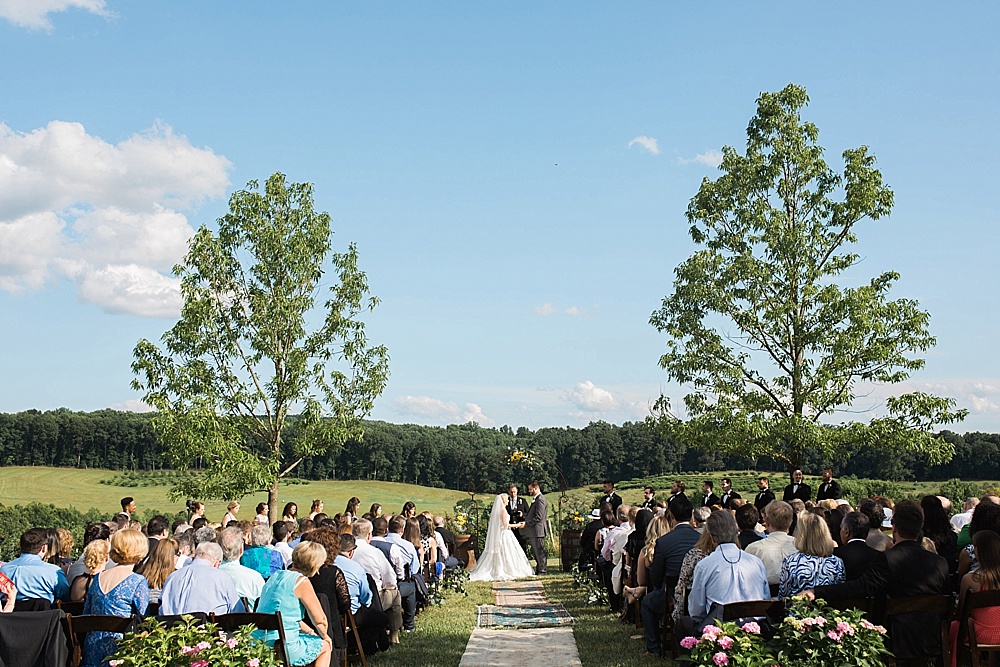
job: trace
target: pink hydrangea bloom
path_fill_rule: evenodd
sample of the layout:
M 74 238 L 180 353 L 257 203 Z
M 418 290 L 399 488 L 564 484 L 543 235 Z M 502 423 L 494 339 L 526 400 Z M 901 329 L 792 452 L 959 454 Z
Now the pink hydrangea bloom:
M 203 650 L 207 649 L 211 647 L 210 643 L 206 641 L 203 641 L 196 645 L 197 650 Z
M 818 626 L 822 626 L 826 623 L 826 619 L 821 616 L 819 616 L 814 619 L 815 624 Z
M 706 625 L 703 631 L 702 639 L 707 639 L 713 642 L 718 636 L 718 635 L 722 634 L 722 630 L 718 627 L 713 625 Z
M 684 637 L 680 642 L 680 644 L 684 649 L 689 650 L 691 649 L 699 643 L 698 639 L 692 636 Z
M 752 621 L 747 623 L 742 626 L 742 630 L 749 633 L 756 634 L 760 634 L 760 629 L 759 625 L 755 622 Z
M 723 652 L 718 652 L 713 655 L 713 663 L 719 667 L 724 667 L 729 664 L 729 659 L 727 654 Z
M 208 661 L 204 660 L 198 660 L 196 661 L 191 663 L 191 667 L 209 667 L 209 665 Z
M 183 646 L 181 649 L 181 653 L 184 655 L 191 655 L 197 653 L 200 649 L 189 646 Z
M 247 667 L 259 667 L 260 662 L 260 658 L 253 658 L 249 660 L 246 662 Z
M 827 637 L 839 643 L 842 638 L 842 633 L 839 633 L 834 630 L 827 631 Z
M 232 649 L 236 647 L 239 641 L 235 638 L 229 638 L 225 643 L 226 646 L 230 649 Z
M 725 650 L 729 650 L 733 646 L 734 642 L 732 638 L 727 636 L 724 636 L 718 639 L 718 645 Z

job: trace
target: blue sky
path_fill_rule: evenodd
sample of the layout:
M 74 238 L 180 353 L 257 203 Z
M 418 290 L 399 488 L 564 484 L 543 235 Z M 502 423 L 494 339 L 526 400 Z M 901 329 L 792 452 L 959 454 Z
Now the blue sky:
M 1000 363 L 994 339 L 1000 325 L 997 273 L 1000 60 L 995 35 L 1000 9 L 995 3 L 969 2 L 959 9 L 934 3 L 503 3 L 144 3 L 119 0 L 4 0 L 0 7 L 0 244 L 1 359 L 0 410 L 139 408 L 129 387 L 131 351 L 138 338 L 157 339 L 176 320 L 177 292 L 169 274 L 192 230 L 223 215 L 230 192 L 276 171 L 315 184 L 317 205 L 333 215 L 338 248 L 354 240 L 381 306 L 368 320 L 371 338 L 390 347 L 392 377 L 372 416 L 396 422 L 509 424 L 534 428 L 641 419 L 661 391 L 680 397 L 656 364 L 665 340 L 646 322 L 672 284 L 672 269 L 693 251 L 683 212 L 703 177 L 713 174 L 723 144 L 742 149 L 757 95 L 793 82 L 806 86 L 813 102 L 804 115 L 817 124 L 832 164 L 846 148 L 869 145 L 897 199 L 891 218 L 859 228 L 863 260 L 845 280 L 861 280 L 891 267 L 903 274 L 894 294 L 920 300 L 939 343 L 905 387 L 952 395 L 972 413 L 960 430 L 1000 431 Z M 855 407 L 876 410 L 887 390 L 875 386 Z

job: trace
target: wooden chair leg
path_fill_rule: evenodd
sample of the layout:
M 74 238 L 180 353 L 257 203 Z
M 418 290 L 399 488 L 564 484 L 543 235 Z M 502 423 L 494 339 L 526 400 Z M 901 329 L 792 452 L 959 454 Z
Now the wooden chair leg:
M 351 632 L 353 633 L 356 643 L 361 662 L 363 667 L 367 667 L 366 656 L 363 648 L 358 630 L 352 613 L 348 610 L 347 616 Z

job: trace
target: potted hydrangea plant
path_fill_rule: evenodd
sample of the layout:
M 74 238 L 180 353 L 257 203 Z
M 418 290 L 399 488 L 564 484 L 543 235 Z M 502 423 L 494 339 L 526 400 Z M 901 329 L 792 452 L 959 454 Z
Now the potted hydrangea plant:
M 127 633 L 118 643 L 118 649 L 109 659 L 110 667 L 280 667 L 282 663 L 277 658 L 273 649 L 251 635 L 254 630 L 253 626 L 246 626 L 234 632 L 222 633 L 216 625 L 187 616 L 169 628 L 151 617 L 142 622 L 136 631 Z

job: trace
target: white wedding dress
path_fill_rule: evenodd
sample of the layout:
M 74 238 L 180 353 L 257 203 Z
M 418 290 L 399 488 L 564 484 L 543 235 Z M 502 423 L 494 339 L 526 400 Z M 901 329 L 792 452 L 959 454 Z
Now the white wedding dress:
M 532 577 L 534 572 L 522 548 L 509 528 L 507 509 L 503 494 L 497 496 L 492 508 L 485 545 L 476 565 L 470 572 L 470 581 L 502 581 Z

